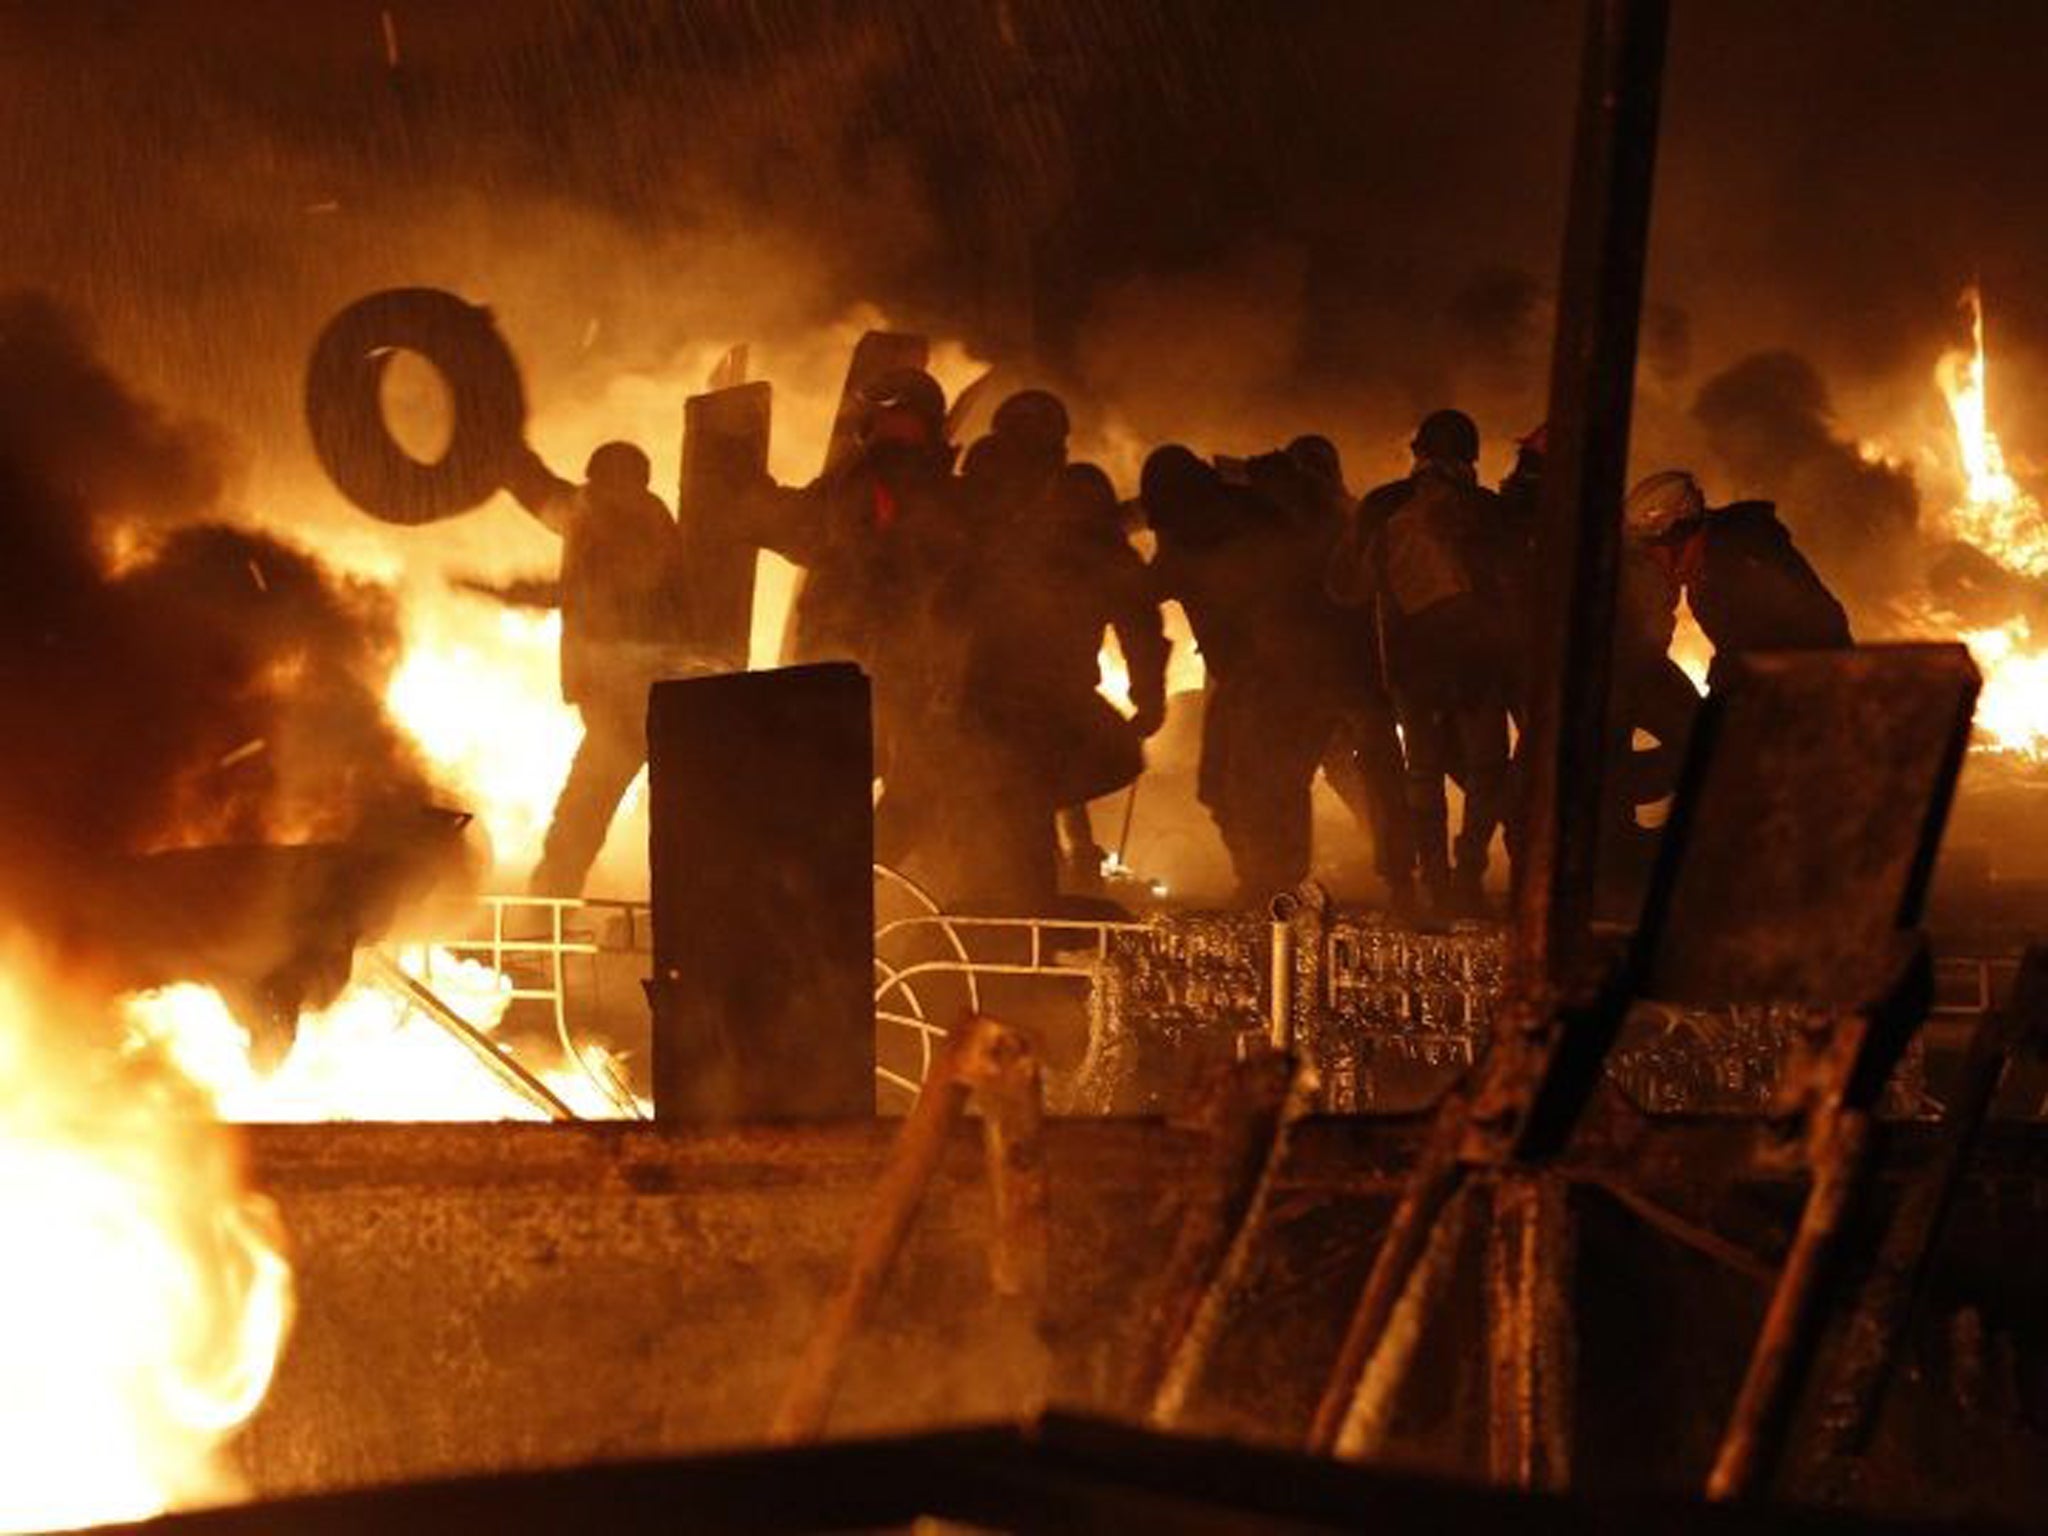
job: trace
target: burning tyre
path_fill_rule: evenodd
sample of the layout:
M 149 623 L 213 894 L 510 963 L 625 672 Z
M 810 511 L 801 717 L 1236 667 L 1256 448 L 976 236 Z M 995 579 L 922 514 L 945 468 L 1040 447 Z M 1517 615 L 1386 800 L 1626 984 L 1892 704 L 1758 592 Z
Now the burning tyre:
M 336 487 L 361 509 L 387 522 L 412 525 L 440 520 L 480 505 L 502 485 L 505 464 L 521 443 L 527 406 L 517 363 L 487 310 L 436 288 L 402 288 L 371 293 L 344 308 L 329 321 L 315 344 L 306 379 L 306 415 L 317 457 Z M 412 456 L 392 435 L 381 396 L 387 367 L 402 351 L 417 354 L 436 368 L 447 389 L 453 424 L 446 450 L 431 463 Z

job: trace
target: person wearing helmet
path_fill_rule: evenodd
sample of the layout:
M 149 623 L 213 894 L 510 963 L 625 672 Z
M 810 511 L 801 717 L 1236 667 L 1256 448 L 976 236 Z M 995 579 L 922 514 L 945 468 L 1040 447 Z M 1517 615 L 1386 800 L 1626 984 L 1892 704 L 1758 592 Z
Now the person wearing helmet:
M 962 677 L 976 613 L 969 530 L 947 434 L 944 392 L 927 371 L 905 368 L 881 374 L 860 392 L 857 450 L 806 487 L 780 487 L 765 475 L 732 491 L 733 521 L 740 534 L 804 567 L 807 576 L 793 609 L 791 661 L 853 660 L 868 673 L 873 691 L 876 767 L 884 787 L 876 811 L 876 857 L 900 866 L 917 857 L 919 873 L 952 905 L 965 905 L 997 892 L 1005 899 L 1040 882 L 1039 872 L 1012 868 L 1037 852 L 995 820 L 1016 777 L 968 727 Z M 976 855 L 977 828 L 987 847 Z
M 1848 613 L 1792 541 L 1792 533 L 1769 502 L 1739 502 L 1711 509 L 1692 472 L 1669 468 L 1637 481 L 1621 509 L 1639 571 L 1655 571 L 1661 580 L 1661 606 L 1674 613 L 1681 593 L 1714 650 L 1714 659 L 1747 651 L 1823 651 L 1851 644 Z
M 1495 495 L 1477 485 L 1478 430 L 1469 415 L 1442 409 L 1423 418 L 1410 444 L 1415 463 L 1410 476 L 1367 493 L 1352 526 L 1332 553 L 1327 580 L 1334 597 L 1373 610 L 1382 667 L 1403 734 L 1407 799 L 1421 879 L 1437 916 L 1475 915 L 1484 909 L 1483 882 L 1491 843 L 1507 808 L 1511 632 L 1506 627 L 1499 533 L 1503 520 Z M 1445 780 L 1453 776 L 1463 784 L 1466 803 L 1454 845 L 1451 840 Z
M 803 567 L 808 574 L 792 611 L 790 661 L 854 660 L 875 671 L 876 649 L 888 643 L 890 628 L 919 607 L 917 598 L 937 569 L 946 566 L 959 533 L 952 481 L 953 450 L 946 439 L 944 395 L 936 380 L 922 369 L 898 368 L 878 376 L 859 393 L 858 450 L 806 487 L 780 487 L 767 477 L 733 489 L 735 523 L 748 537 Z
M 1526 740 L 1533 647 L 1521 640 L 1534 635 L 1536 554 L 1542 481 L 1547 451 L 1547 423 L 1539 424 L 1516 442 L 1515 464 L 1499 484 L 1496 505 L 1501 515 L 1493 536 L 1495 565 L 1500 573 L 1502 630 L 1512 641 L 1506 647 L 1509 716 L 1516 730 L 1516 744 L 1510 763 L 1505 836 L 1511 861 L 1518 861 L 1522 850 L 1521 786 L 1525 779 L 1522 744 Z
M 562 696 L 579 711 L 584 731 L 545 836 L 542 857 L 528 880 L 534 894 L 571 897 L 581 894 L 622 797 L 645 762 L 647 693 L 653 681 L 685 671 L 686 597 L 680 539 L 674 517 L 649 488 L 650 466 L 646 454 L 632 443 L 613 441 L 591 452 L 581 487 L 553 475 L 529 448 L 513 467 L 507 485 L 526 510 L 564 541 L 559 581 L 561 616 L 560 666 Z
M 1355 500 L 1346 487 L 1340 453 L 1328 437 L 1311 433 L 1294 438 L 1279 455 L 1265 455 L 1250 462 L 1254 483 L 1264 483 L 1282 500 L 1302 507 L 1303 526 L 1312 544 L 1314 590 L 1303 611 L 1321 614 L 1331 638 L 1332 729 L 1320 763 L 1323 777 L 1373 843 L 1375 869 L 1394 911 L 1407 915 L 1414 907 L 1415 849 L 1405 803 L 1404 766 L 1392 703 L 1384 685 L 1370 612 L 1357 606 L 1335 604 L 1327 590 L 1326 574 L 1331 553 L 1349 525 Z
M 1676 630 L 1680 588 L 1659 548 L 1675 528 L 1692 524 L 1704 512 L 1704 499 L 1690 473 L 1668 470 L 1643 478 L 1625 498 L 1611 677 L 1605 801 L 1600 849 L 1601 902 L 1618 920 L 1633 920 L 1661 833 L 1641 820 L 1642 810 L 1672 795 L 1700 704 L 1697 688 L 1669 654 Z
M 1159 545 L 1152 567 L 1160 596 L 1181 602 L 1207 669 L 1197 793 L 1215 822 L 1231 860 L 1241 903 L 1259 906 L 1308 877 L 1313 855 L 1311 787 L 1337 726 L 1342 637 L 1338 611 L 1321 590 L 1321 570 L 1327 547 L 1327 523 L 1311 480 L 1282 453 L 1263 455 L 1225 474 L 1176 444 L 1154 451 L 1143 469 L 1141 499 Z
M 1699 692 L 1669 654 L 1682 598 L 1714 650 L 1710 689 L 1725 657 L 1750 649 L 1834 648 L 1852 643 L 1845 614 L 1767 503 L 1747 502 L 1712 509 L 1694 475 L 1676 468 L 1647 475 L 1631 489 L 1623 503 L 1624 542 L 1617 604 L 1610 734 L 1610 816 L 1601 842 L 1604 901 L 1622 919 L 1634 916 L 1659 835 L 1639 822 L 1638 809 L 1672 794 L 1699 708 Z
M 1015 392 L 996 406 L 989 433 L 971 445 L 962 460 L 963 495 L 970 514 L 982 527 L 1005 525 L 1047 494 L 1054 479 L 1067 465 L 1070 422 L 1066 406 L 1057 396 L 1041 388 Z
M 1151 574 L 1125 532 L 1119 499 L 1106 473 L 1083 462 L 1060 468 L 1037 497 L 988 529 L 971 578 L 977 592 L 962 700 L 975 729 L 1013 755 L 1044 836 L 1057 831 L 1064 885 L 1087 892 L 1100 885 L 1104 853 L 1095 843 L 1087 802 L 1130 785 L 1145 767 L 1142 742 L 1157 732 L 1165 718 L 1165 678 L 1169 647 Z M 1135 714 L 1127 720 L 1098 693 L 1104 632 L 1113 633 L 1126 663 Z
M 1114 541 L 1100 537 L 1116 518 L 1058 516 L 1040 524 L 1033 510 L 1098 502 L 1100 489 L 1088 476 L 1068 476 L 1069 411 L 1060 397 L 1039 387 L 1012 393 L 995 408 L 989 433 L 969 450 L 962 473 L 968 505 L 982 525 L 993 529 L 998 540 L 1018 532 L 1063 566 L 1072 600 L 1070 622 L 1047 632 L 1046 659 L 1067 653 L 1060 640 L 1092 611 L 1097 637 L 1110 625 L 1125 648 L 1137 710 L 1132 725 L 1141 740 L 1155 733 L 1164 719 L 1164 634 L 1142 561 L 1119 530 Z M 1085 891 L 1100 887 L 1105 851 L 1096 843 L 1086 797 L 1062 804 L 1056 818 L 1065 881 Z M 1101 750 L 1110 746 L 1094 705 L 1073 694 L 1069 722 L 1096 716 L 1098 728 L 1090 734 Z M 1056 546 L 1062 533 L 1081 534 L 1063 553 L 1045 542 L 1049 531 Z M 1155 657 L 1159 676 L 1157 708 L 1148 700 Z M 1130 773 L 1109 788 L 1127 785 L 1142 768 L 1142 751 Z M 1120 750 L 1096 761 L 1129 760 L 1130 754 Z M 1078 680 L 1079 668 L 1068 668 L 1065 675 Z M 1104 783 L 1114 774 L 1094 774 Z M 1046 572 L 1057 583 L 1062 572 Z
M 1770 502 L 1751 500 L 1710 508 L 1696 479 L 1686 470 L 1667 470 L 1646 477 L 1631 490 L 1624 503 L 1624 523 L 1639 558 L 1662 575 L 1666 602 L 1674 612 L 1681 592 L 1714 651 L 1715 662 L 1746 650 L 1833 649 L 1853 644 L 1845 610 L 1798 548 Z

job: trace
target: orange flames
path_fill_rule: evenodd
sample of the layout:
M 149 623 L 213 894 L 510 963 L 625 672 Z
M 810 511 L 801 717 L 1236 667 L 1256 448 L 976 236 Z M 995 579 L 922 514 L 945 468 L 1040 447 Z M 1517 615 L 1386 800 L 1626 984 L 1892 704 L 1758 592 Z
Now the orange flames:
M 370 981 L 357 981 L 327 1010 L 301 1017 L 295 1042 L 283 1061 L 267 1072 L 254 1063 L 249 1035 L 214 989 L 190 983 L 161 989 L 128 1000 L 127 1013 L 138 1036 L 160 1047 L 205 1092 L 221 1119 L 249 1124 L 330 1121 L 471 1121 L 545 1118 L 540 1108 L 485 1069 L 469 1051 L 396 992 Z M 499 1029 L 510 1001 L 511 980 L 480 961 L 455 956 L 444 950 L 412 945 L 397 955 L 403 970 L 427 983 L 442 1002 L 487 1037 Z M 580 1046 L 577 1061 L 537 1066 L 533 1074 L 580 1118 L 621 1118 L 649 1112 L 627 1096 L 618 1063 L 601 1045 Z
M 237 1491 L 216 1453 L 265 1392 L 289 1322 L 292 1291 L 271 1207 L 245 1190 L 228 1133 L 207 1119 L 195 1095 L 158 1057 L 117 1050 L 112 1034 L 96 1038 L 97 1013 L 11 956 L 0 974 L 0 1226 L 11 1238 L 0 1286 L 0 1530 L 36 1530 L 144 1518 L 172 1507 L 219 1500 Z
M 551 811 L 581 736 L 576 712 L 561 700 L 556 681 L 560 614 L 517 610 L 484 599 L 445 592 L 407 605 L 407 649 L 387 691 L 386 705 L 442 778 L 478 816 L 489 838 L 495 863 L 506 876 L 522 876 L 538 856 Z
M 2048 524 L 2036 499 L 2016 482 L 2007 467 L 2003 447 L 1989 420 L 1985 331 L 1981 294 L 1974 286 L 1966 290 L 1961 301 L 1971 317 L 1973 347 L 1945 354 L 1937 365 L 1936 378 L 1953 418 L 1964 483 L 1964 499 L 1948 514 L 1952 535 L 1993 556 L 2008 568 L 2031 576 L 2048 572 Z
M 1971 321 L 1972 347 L 1947 353 L 1937 365 L 1935 380 L 1946 399 L 1955 428 L 1963 495 L 1947 515 L 1949 533 L 2024 577 L 2048 574 L 2048 523 L 2036 498 L 2019 485 L 2007 467 L 2003 446 L 1990 422 L 1985 330 L 1981 296 L 1974 286 L 1962 296 Z M 2037 758 L 2048 756 L 2048 659 L 2025 614 L 2017 614 L 2000 625 L 1962 633 L 1985 677 L 1976 717 L 1977 726 L 1992 748 Z

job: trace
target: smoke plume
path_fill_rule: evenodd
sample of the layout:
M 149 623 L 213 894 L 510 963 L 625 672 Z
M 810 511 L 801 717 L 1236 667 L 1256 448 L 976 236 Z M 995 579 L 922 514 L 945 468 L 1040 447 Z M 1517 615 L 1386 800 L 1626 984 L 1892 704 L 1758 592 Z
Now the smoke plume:
M 1692 410 L 1735 495 L 1774 499 L 1815 566 L 1865 602 L 1882 601 L 1910 577 L 1920 502 L 1910 470 L 1864 457 L 1853 443 L 1838 435 L 1827 387 L 1812 362 L 1790 351 L 1752 354 L 1709 380 L 1700 390 Z
M 7 720 L 9 748 L 0 758 L 0 901 L 15 920 L 34 926 L 91 908 L 89 893 L 142 855 L 219 843 L 290 843 L 359 839 L 421 814 L 431 790 L 409 746 L 385 717 L 380 697 L 398 648 L 393 610 L 381 591 L 332 576 L 314 557 L 263 532 L 200 518 L 217 510 L 225 462 L 218 436 L 178 421 L 128 389 L 96 356 L 82 327 L 43 297 L 0 297 L 0 718 Z

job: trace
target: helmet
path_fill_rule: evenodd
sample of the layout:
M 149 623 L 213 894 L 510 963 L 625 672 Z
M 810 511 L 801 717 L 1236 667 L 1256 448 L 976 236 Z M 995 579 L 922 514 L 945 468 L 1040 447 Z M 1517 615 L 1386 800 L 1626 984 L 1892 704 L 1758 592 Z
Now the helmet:
M 1118 516 L 1119 502 L 1113 482 L 1099 466 L 1091 463 L 1069 464 L 1062 470 L 1056 483 L 1059 509 L 1065 515 L 1079 521 L 1114 524 Z
M 993 414 L 990 431 L 995 435 L 1027 441 L 1038 447 L 1063 449 L 1070 430 L 1068 410 L 1056 395 L 1041 389 L 1027 389 L 1012 394 L 1000 403 Z
M 1149 514 L 1156 514 L 1162 507 L 1170 508 L 1181 499 L 1206 492 L 1216 483 L 1216 473 L 1186 446 L 1178 444 L 1168 444 L 1155 449 L 1147 458 L 1141 470 L 1140 496 Z
M 885 418 L 895 418 L 902 423 L 914 423 L 923 430 L 927 443 L 940 444 L 945 438 L 945 400 L 942 388 L 928 372 L 915 368 L 895 368 L 878 375 L 861 390 L 860 397 L 866 413 L 864 436 L 874 434 L 879 423 Z
M 1330 439 L 1319 434 L 1307 434 L 1297 437 L 1286 445 L 1285 453 L 1298 467 L 1330 486 L 1341 489 L 1343 484 L 1342 464 L 1338 449 Z
M 599 446 L 590 455 L 585 468 L 585 480 L 602 491 L 645 491 L 652 475 L 648 456 L 636 445 L 623 441 L 610 441 Z
M 1623 506 L 1624 527 L 1632 537 L 1645 541 L 1655 541 L 1668 536 L 1681 524 L 1702 514 L 1705 509 L 1703 493 L 1690 471 L 1666 470 L 1646 476 L 1628 493 Z
M 1411 442 L 1411 449 L 1418 458 L 1440 458 L 1471 464 L 1477 461 L 1479 454 L 1479 432 L 1471 417 L 1454 408 L 1431 412 L 1420 424 Z

